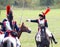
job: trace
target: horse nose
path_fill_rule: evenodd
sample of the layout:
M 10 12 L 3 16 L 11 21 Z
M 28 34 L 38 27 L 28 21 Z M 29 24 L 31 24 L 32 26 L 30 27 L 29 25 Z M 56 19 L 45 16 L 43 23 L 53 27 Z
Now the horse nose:
M 31 29 L 30 31 L 27 32 L 30 33 L 31 33 Z
M 28 33 L 31 33 L 31 29 L 30 27 Z

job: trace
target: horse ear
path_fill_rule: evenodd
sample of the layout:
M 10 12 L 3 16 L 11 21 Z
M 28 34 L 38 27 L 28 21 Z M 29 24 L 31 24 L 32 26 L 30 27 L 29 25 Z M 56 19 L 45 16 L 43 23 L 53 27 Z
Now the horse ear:
M 24 25 L 24 22 L 22 22 L 22 25 Z

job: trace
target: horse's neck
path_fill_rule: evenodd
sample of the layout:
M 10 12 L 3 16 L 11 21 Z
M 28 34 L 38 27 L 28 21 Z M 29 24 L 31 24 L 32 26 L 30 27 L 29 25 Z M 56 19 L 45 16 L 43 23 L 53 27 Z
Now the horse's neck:
M 22 32 L 23 31 L 18 32 L 18 38 L 22 37 L 21 36 Z

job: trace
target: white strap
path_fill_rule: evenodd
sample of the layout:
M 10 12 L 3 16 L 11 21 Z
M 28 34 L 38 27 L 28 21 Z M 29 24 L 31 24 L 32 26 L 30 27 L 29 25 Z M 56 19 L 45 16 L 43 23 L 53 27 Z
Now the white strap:
M 6 29 L 12 31 L 12 29 L 11 29 L 9 21 L 6 21 Z

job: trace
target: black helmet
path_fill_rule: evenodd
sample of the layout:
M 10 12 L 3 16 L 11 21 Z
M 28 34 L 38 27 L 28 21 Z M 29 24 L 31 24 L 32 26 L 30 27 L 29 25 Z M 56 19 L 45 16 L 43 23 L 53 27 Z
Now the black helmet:
M 45 19 L 45 16 L 41 14 L 39 14 L 40 17 L 44 17 L 42 18 Z

